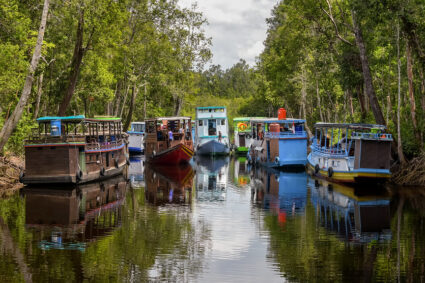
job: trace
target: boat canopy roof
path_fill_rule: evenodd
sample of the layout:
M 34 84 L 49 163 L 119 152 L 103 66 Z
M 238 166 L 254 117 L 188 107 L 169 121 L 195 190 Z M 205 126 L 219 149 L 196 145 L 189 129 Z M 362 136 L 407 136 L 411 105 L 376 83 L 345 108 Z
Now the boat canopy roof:
M 54 120 L 60 120 L 66 122 L 66 121 L 73 122 L 79 122 L 86 119 L 84 115 L 79 115 L 77 116 L 67 116 L 63 117 L 53 116 L 47 116 L 38 118 L 36 121 L 40 123 L 53 121 Z
M 260 119 L 269 119 L 265 117 L 238 117 L 233 119 L 234 122 L 247 121 L 255 120 Z
M 269 124 L 276 123 L 280 124 L 284 124 L 301 123 L 305 123 L 305 120 L 301 119 L 297 119 L 289 118 L 281 120 L 278 120 L 278 118 L 261 118 L 257 119 L 251 119 L 251 122 Z
M 160 117 L 148 119 L 145 120 L 147 121 L 154 121 L 171 120 L 191 120 L 191 117 L 185 116 L 177 116 L 173 117 Z
M 135 124 L 135 125 L 139 124 L 143 124 L 142 125 L 146 123 L 144 122 L 131 122 L 131 124 Z
M 117 122 L 121 121 L 121 118 L 117 117 L 109 116 L 97 116 L 93 118 L 86 118 L 85 121 L 90 122 Z
M 358 130 L 373 129 L 385 130 L 387 126 L 377 124 L 373 124 L 349 123 L 324 123 L 320 122 L 315 124 L 315 128 L 345 128 Z
M 226 109 L 226 107 L 224 106 L 210 106 L 206 107 L 197 107 L 196 110 L 200 110 L 213 109 Z

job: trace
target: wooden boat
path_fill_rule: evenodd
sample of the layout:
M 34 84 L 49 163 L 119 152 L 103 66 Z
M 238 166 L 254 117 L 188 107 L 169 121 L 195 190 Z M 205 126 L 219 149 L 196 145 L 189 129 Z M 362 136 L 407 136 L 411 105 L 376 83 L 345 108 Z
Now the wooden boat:
M 305 120 L 297 119 L 286 119 L 268 118 L 266 119 L 261 119 L 251 120 L 252 124 L 252 135 L 255 140 L 252 144 L 248 154 L 248 158 L 251 162 L 265 166 L 274 168 L 285 167 L 304 167 L 307 162 L 307 134 L 304 128 L 305 124 Z
M 147 162 L 158 165 L 175 165 L 189 162 L 193 155 L 193 146 L 191 124 L 191 117 L 162 117 L 160 118 L 150 119 L 146 120 L 145 151 L 145 157 Z M 172 140 L 169 139 L 170 135 L 172 136 Z
M 386 180 L 391 176 L 390 170 L 391 147 L 392 135 L 385 133 L 385 126 L 380 125 L 362 124 L 351 124 L 317 123 L 315 126 L 315 135 L 312 139 L 311 152 L 308 157 L 308 167 L 317 175 L 338 182 L 374 182 Z
M 229 132 L 228 128 L 227 113 L 226 107 L 222 106 L 217 107 L 196 107 L 196 136 L 195 141 L 196 149 L 196 153 L 200 155 L 227 155 L 230 151 L 230 146 L 228 134 Z
M 265 119 L 261 117 L 238 117 L 233 119 L 234 127 L 235 152 L 238 154 L 242 154 L 246 155 L 255 139 L 254 139 L 252 135 L 251 124 L 251 120 L 261 119 Z
M 129 136 L 129 142 L 128 149 L 130 154 L 143 154 L 144 152 L 144 146 L 145 126 L 145 122 L 132 122 L 131 125 L 130 131 L 127 132 Z
M 58 117 L 42 117 L 37 119 L 39 127 L 33 130 L 32 135 L 25 141 L 25 169 L 20 179 L 23 184 L 71 183 L 81 183 L 108 178 L 122 173 L 128 161 L 127 150 L 127 135 L 122 132 L 121 119 L 110 117 L 86 118 L 82 116 Z

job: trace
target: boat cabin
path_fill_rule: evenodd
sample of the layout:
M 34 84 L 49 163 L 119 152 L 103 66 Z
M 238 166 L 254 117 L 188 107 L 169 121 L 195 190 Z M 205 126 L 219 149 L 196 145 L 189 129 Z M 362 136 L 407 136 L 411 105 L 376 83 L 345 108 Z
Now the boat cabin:
M 386 127 L 382 125 L 366 124 L 348 124 L 326 123 L 317 123 L 315 126 L 315 134 L 312 140 L 311 149 L 311 153 L 309 157 L 309 164 L 314 170 L 316 174 L 320 173 L 329 177 L 343 181 L 353 181 L 360 178 L 388 178 L 390 174 L 391 147 L 392 135 L 385 132 Z
M 191 118 L 189 117 L 161 117 L 153 119 L 148 119 L 145 121 L 146 125 L 145 146 L 145 155 L 148 161 L 158 158 L 169 151 L 175 149 L 181 152 L 180 147 L 182 144 L 184 147 L 183 151 L 188 151 L 191 155 L 187 161 L 192 157 L 193 153 L 192 128 Z M 178 156 L 171 156 L 167 157 L 164 155 L 164 163 L 174 163 L 173 159 Z
M 126 151 L 127 134 L 123 133 L 121 119 L 113 117 L 106 117 L 86 118 L 82 115 L 79 116 L 59 117 L 42 117 L 37 119 L 38 128 L 32 129 L 32 133 L 25 143 L 25 171 L 20 181 L 26 184 L 43 183 L 82 183 L 119 174 L 127 162 Z
M 144 151 L 144 142 L 145 126 L 145 122 L 132 122 L 131 125 L 130 131 L 127 132 L 129 136 L 129 153 L 132 154 L 142 154 Z
M 305 130 L 305 120 L 288 118 L 288 119 L 267 118 L 265 119 L 255 119 L 251 120 L 252 136 L 255 140 L 250 149 L 249 158 L 254 162 L 258 162 L 269 167 L 300 166 L 305 166 L 307 157 L 307 134 Z

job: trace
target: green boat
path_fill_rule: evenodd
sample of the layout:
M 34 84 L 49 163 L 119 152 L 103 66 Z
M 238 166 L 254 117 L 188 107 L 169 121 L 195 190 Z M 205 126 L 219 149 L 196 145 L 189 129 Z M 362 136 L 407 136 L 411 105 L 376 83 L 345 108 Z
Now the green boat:
M 238 117 L 233 119 L 234 127 L 234 136 L 236 151 L 237 154 L 244 154 L 246 155 L 254 139 L 252 137 L 251 124 L 251 120 L 256 119 L 262 119 L 258 117 Z

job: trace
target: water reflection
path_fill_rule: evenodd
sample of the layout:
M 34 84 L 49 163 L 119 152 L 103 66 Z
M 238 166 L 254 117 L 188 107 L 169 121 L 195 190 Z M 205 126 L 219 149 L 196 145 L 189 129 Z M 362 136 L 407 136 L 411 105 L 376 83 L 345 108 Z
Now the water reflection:
M 107 234 L 119 226 L 121 222 L 122 212 L 121 212 L 127 185 L 127 181 L 121 175 L 98 183 L 90 183 L 74 188 L 49 188 L 29 187 L 25 188 L 22 192 L 25 197 L 25 223 L 27 228 L 32 230 L 34 236 L 39 242 L 40 249 L 68 249 L 85 250 L 85 243 Z
M 236 157 L 234 160 L 234 179 L 233 183 L 237 186 L 240 187 L 244 187 L 250 184 L 250 177 L 249 173 L 251 168 L 247 161 L 246 157 Z
M 295 216 L 298 212 L 303 214 L 307 199 L 307 175 L 305 171 L 291 172 L 286 172 L 263 168 L 259 167 L 252 171 L 251 181 L 252 199 L 257 205 L 278 215 L 279 215 L 279 221 L 283 223 L 286 222 L 286 215 Z
M 387 240 L 391 238 L 390 223 L 390 199 L 387 191 L 369 189 L 371 190 L 365 194 L 352 187 L 312 179 L 315 183 L 311 193 L 311 200 L 314 205 L 319 224 L 328 229 L 337 233 L 346 239 L 352 241 L 369 242 L 373 240 Z
M 195 161 L 196 171 L 196 197 L 197 201 L 224 201 L 226 198 L 226 188 L 228 181 L 229 161 L 229 157 L 222 157 L 214 158 L 201 156 L 197 156 Z
M 170 167 L 147 167 L 145 170 L 145 179 L 146 183 L 145 194 L 148 202 L 155 205 L 161 205 L 169 203 L 180 204 L 191 204 L 192 196 L 192 191 L 194 172 L 190 165 L 180 165 L 182 166 Z
M 361 191 L 313 179 L 304 173 L 271 171 L 247 166 L 243 159 L 225 159 L 196 158 L 192 167 L 174 168 L 150 168 L 137 161 L 130 174 L 144 176 L 146 188 L 126 187 L 124 181 L 120 179 L 91 184 L 72 190 L 36 188 L 26 189 L 21 193 L 0 200 L 0 282 L 19 282 L 32 279 L 37 282 L 61 281 L 138 282 L 156 281 L 211 282 L 271 282 L 294 281 L 298 282 L 359 281 L 422 281 L 425 277 L 425 190 L 403 188 L 395 193 L 383 194 L 366 190 Z M 250 178 L 245 182 L 240 182 L 242 176 Z
M 145 160 L 144 156 L 131 156 L 130 159 L 130 163 L 128 171 L 131 185 L 131 187 L 136 189 L 138 188 L 142 188 L 145 186 L 144 171 L 145 164 Z

